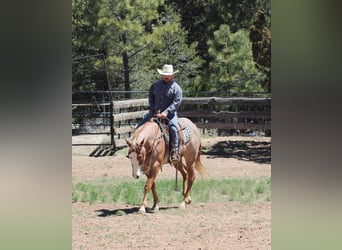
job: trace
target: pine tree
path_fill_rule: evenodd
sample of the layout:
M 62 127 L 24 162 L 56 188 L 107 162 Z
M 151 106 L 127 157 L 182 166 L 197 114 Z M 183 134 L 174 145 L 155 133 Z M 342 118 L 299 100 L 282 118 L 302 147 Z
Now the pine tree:
M 264 12 L 259 10 L 256 14 L 256 19 L 250 29 L 250 34 L 249 36 L 252 42 L 252 47 L 253 55 L 256 65 L 259 69 L 265 73 L 266 77 L 263 83 L 264 89 L 269 93 L 271 93 L 271 33 L 268 27 L 267 21 Z
M 92 0 L 72 0 L 72 59 L 73 57 L 72 65 L 72 69 L 73 91 L 80 90 L 90 90 L 94 88 L 93 83 L 101 84 L 103 89 L 106 85 L 106 72 L 102 55 L 103 51 L 99 45 L 98 37 L 101 37 L 101 31 L 97 25 L 98 17 L 101 6 L 100 1 Z
M 246 30 L 242 29 L 232 34 L 229 26 L 224 24 L 220 26 L 219 30 L 214 32 L 214 39 L 208 41 L 209 49 L 209 53 L 213 59 L 209 66 L 210 72 L 211 91 L 224 92 L 249 92 L 262 91 L 262 88 L 260 84 L 264 76 L 255 68 L 251 50 L 251 44 L 248 37 L 248 33 Z

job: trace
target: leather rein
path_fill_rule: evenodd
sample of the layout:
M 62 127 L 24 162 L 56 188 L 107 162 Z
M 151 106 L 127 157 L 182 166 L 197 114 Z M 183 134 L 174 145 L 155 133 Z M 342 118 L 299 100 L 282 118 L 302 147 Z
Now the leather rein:
M 161 132 L 162 132 L 160 136 L 157 137 L 158 131 L 157 129 L 157 131 L 152 146 L 149 151 L 146 152 L 145 159 L 149 156 L 153 154 L 152 153 L 157 145 L 158 145 L 162 138 L 165 140 L 165 133 L 162 129 Z M 142 173 L 148 175 L 150 172 L 151 171 L 152 157 L 150 157 L 150 159 L 147 169 L 143 168 L 141 169 Z M 135 152 L 140 151 L 143 147 L 144 149 L 144 145 L 140 146 L 135 141 L 132 145 L 132 147 L 134 147 L 133 151 Z M 154 120 L 159 126 L 160 128 L 160 121 L 155 121 L 158 119 L 154 119 Z M 145 167 L 145 164 L 144 165 Z

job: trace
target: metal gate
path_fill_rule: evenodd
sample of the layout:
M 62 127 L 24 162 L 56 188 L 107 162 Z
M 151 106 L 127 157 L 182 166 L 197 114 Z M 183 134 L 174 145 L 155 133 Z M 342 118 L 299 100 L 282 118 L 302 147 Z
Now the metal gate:
M 87 92 L 83 92 L 73 93 L 72 100 L 72 146 L 89 145 L 100 145 L 113 146 L 112 123 L 112 114 L 110 97 L 106 91 L 91 91 Z

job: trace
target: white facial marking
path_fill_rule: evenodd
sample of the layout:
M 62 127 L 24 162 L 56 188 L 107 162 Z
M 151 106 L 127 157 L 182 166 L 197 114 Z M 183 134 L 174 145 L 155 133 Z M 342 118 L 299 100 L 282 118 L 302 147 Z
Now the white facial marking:
M 135 178 L 139 178 L 142 173 L 141 172 L 141 166 L 140 168 L 139 163 L 137 158 L 137 154 L 136 152 L 132 152 L 130 155 L 132 166 L 132 176 Z
M 142 173 L 141 171 L 141 167 L 139 166 L 136 173 L 137 177 L 140 177 Z

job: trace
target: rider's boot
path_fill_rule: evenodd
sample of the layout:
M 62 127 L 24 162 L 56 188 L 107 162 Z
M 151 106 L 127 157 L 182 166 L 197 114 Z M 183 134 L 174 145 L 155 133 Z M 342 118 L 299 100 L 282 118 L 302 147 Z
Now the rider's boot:
M 171 151 L 171 155 L 170 159 L 173 164 L 176 164 L 180 159 L 179 155 L 178 148 L 173 148 Z
M 179 153 L 178 140 L 178 132 L 176 127 L 174 126 L 170 126 L 170 132 L 172 144 L 171 148 L 170 161 L 174 164 L 176 164 L 180 159 Z

